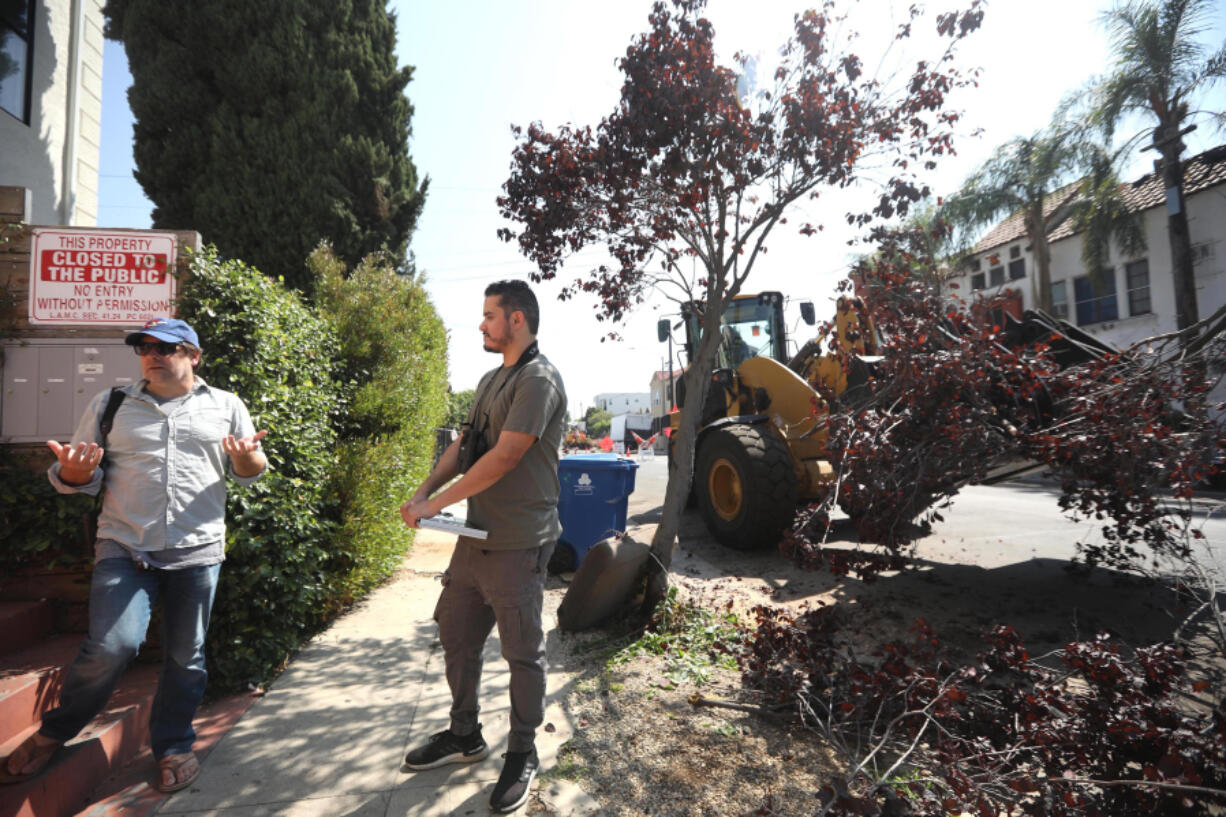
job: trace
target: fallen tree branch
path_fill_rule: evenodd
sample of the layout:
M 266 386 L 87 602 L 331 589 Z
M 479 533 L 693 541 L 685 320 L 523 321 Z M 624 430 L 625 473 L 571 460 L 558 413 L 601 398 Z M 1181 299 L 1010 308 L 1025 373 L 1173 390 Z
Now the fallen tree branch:
M 1226 790 L 1208 787 L 1158 781 L 1134 780 L 1103 780 L 1091 778 L 1065 777 L 1050 777 L 1046 782 L 1052 783 L 1061 782 L 1085 784 L 1108 787 L 1133 786 L 1158 788 L 1170 790 L 1219 796 L 1226 796 Z
M 704 707 L 728 709 L 758 715 L 772 719 L 779 719 L 779 709 L 791 707 L 780 707 L 776 709 L 769 709 L 759 706 L 738 703 L 707 698 L 697 693 L 692 693 L 688 700 L 693 707 Z

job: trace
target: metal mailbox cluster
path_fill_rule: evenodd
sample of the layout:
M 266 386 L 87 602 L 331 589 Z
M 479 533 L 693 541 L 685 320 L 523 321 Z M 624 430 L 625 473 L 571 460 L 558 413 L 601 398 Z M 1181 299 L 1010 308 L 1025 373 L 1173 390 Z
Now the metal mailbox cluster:
M 102 339 L 76 338 L 68 339 L 42 338 L 21 343 L 4 344 L 3 381 L 0 396 L 0 443 L 27 443 L 55 439 L 66 442 L 89 401 L 99 392 L 110 387 L 134 382 L 141 377 L 139 363 L 131 348 L 123 345 L 121 336 Z

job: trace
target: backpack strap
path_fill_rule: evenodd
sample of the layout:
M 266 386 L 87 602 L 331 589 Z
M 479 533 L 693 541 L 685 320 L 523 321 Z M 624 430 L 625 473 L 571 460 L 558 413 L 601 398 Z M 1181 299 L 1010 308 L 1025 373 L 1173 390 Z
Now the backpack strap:
M 99 447 L 106 449 L 109 434 L 112 429 L 115 416 L 121 404 L 126 397 L 126 393 L 119 387 L 112 387 L 104 410 L 101 417 L 99 427 Z
M 126 397 L 126 393 L 119 387 L 112 387 L 99 422 L 99 436 L 98 443 L 99 447 L 104 449 L 104 462 L 106 457 L 105 451 L 109 434 L 113 426 L 114 419 L 120 406 Z M 103 502 L 104 490 L 100 490 L 94 500 L 93 506 L 91 510 L 82 514 L 82 520 L 84 532 L 84 542 L 91 548 L 96 540 L 98 521 Z

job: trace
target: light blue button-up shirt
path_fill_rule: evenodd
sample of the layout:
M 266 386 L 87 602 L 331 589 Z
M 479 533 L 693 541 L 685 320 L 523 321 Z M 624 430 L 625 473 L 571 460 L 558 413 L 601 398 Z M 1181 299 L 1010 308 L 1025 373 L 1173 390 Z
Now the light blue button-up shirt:
M 220 443 L 224 436 L 249 437 L 255 430 L 245 405 L 234 393 L 210 387 L 197 375 L 194 388 L 184 400 L 162 406 L 143 390 L 146 380 L 121 388 L 127 395 L 116 414 L 108 440 L 104 465 L 96 469 L 90 482 L 80 486 L 67 485 L 59 477 L 59 462 L 52 465 L 47 475 L 58 492 L 94 495 L 106 484 L 98 527 L 98 539 L 111 539 L 134 550 L 145 551 L 192 547 L 225 540 L 226 474 L 242 485 L 251 484 L 265 472 L 249 477 L 238 477 Z M 97 394 L 85 411 L 72 438 L 72 444 L 98 442 L 100 421 L 110 390 Z

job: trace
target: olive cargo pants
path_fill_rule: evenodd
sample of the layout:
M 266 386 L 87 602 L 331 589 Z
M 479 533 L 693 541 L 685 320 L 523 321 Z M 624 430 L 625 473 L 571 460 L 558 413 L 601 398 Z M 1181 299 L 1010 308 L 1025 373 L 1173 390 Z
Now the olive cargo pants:
M 443 588 L 434 614 L 444 652 L 446 677 L 452 694 L 451 731 L 458 735 L 469 735 L 478 727 L 479 691 L 484 643 L 497 623 L 502 655 L 510 669 L 511 724 L 507 752 L 524 752 L 534 748 L 535 731 L 543 721 L 545 701 L 545 641 L 542 623 L 543 592 L 547 565 L 555 543 L 522 550 L 485 550 L 460 538 L 443 579 Z

